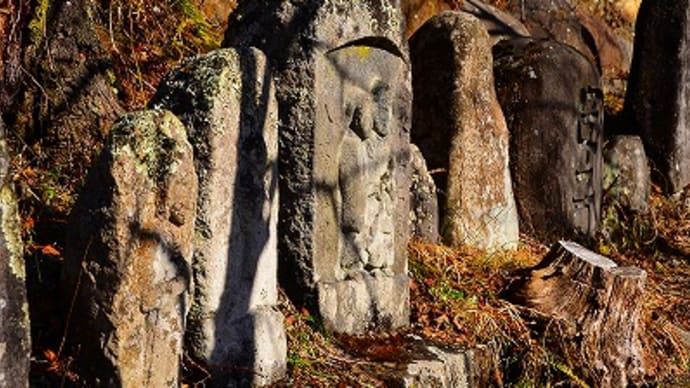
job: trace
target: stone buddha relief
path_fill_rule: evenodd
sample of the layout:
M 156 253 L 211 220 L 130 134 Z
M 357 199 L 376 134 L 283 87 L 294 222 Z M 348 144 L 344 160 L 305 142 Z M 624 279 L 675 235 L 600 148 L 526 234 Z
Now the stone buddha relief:
M 317 150 L 323 150 L 322 155 L 316 155 L 315 171 L 324 178 L 331 193 L 324 198 L 331 207 L 327 241 L 338 241 L 332 248 L 332 254 L 340 260 L 333 264 L 335 280 L 351 278 L 362 272 L 390 274 L 395 260 L 395 191 L 393 179 L 398 138 L 394 134 L 400 126 L 395 114 L 395 102 L 405 66 L 402 56 L 392 44 L 364 39 L 328 51 L 321 65 L 323 71 L 317 71 L 317 89 L 323 102 L 316 109 L 323 108 L 326 118 L 323 130 L 316 129 Z

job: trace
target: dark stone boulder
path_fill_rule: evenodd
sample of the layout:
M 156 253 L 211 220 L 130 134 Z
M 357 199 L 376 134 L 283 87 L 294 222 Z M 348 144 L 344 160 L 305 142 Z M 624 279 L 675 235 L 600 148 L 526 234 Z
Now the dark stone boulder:
M 501 42 L 494 47 L 495 71 L 498 97 L 506 117 L 511 137 L 510 148 L 511 169 L 522 230 L 546 241 L 567 237 L 587 239 L 594 236 L 600 219 L 603 130 L 603 97 L 599 72 L 589 60 L 571 47 L 548 40 L 517 39 Z
M 490 38 L 484 26 L 477 18 L 462 12 L 447 11 L 433 17 L 417 31 L 410 41 L 414 91 L 412 139 L 429 163 L 429 168 L 445 172 L 435 175 L 437 185 L 443 193 L 439 198 L 442 222 L 443 241 L 451 246 L 467 245 L 490 251 L 515 248 L 519 239 L 518 221 L 508 164 L 508 129 L 495 92 Z

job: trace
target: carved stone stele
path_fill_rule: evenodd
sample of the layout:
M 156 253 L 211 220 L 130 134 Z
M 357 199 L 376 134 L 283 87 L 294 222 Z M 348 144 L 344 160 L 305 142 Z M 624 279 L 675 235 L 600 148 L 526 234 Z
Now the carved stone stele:
M 265 52 L 275 71 L 280 120 L 280 193 L 279 246 L 281 282 L 293 299 L 317 310 L 329 328 L 339 332 L 352 333 L 402 326 L 408 322 L 409 306 L 406 249 L 409 232 L 409 198 L 410 194 L 409 141 L 411 91 L 409 63 L 399 2 L 379 0 L 352 1 L 330 0 L 297 0 L 278 2 L 266 0 L 243 3 L 233 15 L 226 36 L 226 45 L 257 46 Z

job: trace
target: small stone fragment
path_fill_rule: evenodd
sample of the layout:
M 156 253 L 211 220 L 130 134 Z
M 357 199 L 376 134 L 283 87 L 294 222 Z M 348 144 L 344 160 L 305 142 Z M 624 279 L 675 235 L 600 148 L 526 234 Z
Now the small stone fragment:
M 439 236 L 439 215 L 437 193 L 436 186 L 426 167 L 426 162 L 420 151 L 415 145 L 411 145 L 410 155 L 412 168 L 411 207 L 411 237 L 418 240 L 430 242 L 438 242 Z
M 617 204 L 640 214 L 647 214 L 651 188 L 650 171 L 647 159 L 641 139 L 637 136 L 627 135 L 615 136 L 607 142 L 603 152 L 604 162 L 603 189 L 606 194 L 603 203 Z

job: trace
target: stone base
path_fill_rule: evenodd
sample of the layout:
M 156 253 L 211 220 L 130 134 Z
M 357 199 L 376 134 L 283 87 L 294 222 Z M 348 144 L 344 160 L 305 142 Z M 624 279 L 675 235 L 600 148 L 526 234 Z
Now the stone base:
M 370 330 L 379 331 L 397 328 L 409 324 L 409 280 L 406 274 L 393 277 L 382 274 L 371 274 L 364 271 L 349 279 L 330 283 L 322 282 L 318 284 L 319 300 L 319 309 L 327 329 L 340 333 L 349 334 L 360 334 Z
M 287 351 L 286 336 L 284 331 L 282 314 L 270 306 L 264 306 L 231 323 L 232 331 L 232 337 L 237 340 L 233 342 L 228 341 L 229 345 L 224 349 L 217 349 L 211 357 L 212 387 L 227 387 L 266 386 L 276 382 L 285 376 L 287 362 L 286 357 Z

